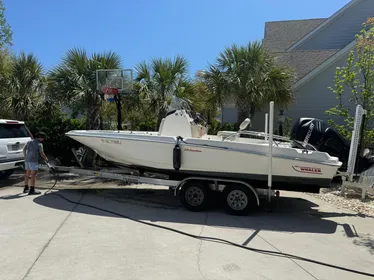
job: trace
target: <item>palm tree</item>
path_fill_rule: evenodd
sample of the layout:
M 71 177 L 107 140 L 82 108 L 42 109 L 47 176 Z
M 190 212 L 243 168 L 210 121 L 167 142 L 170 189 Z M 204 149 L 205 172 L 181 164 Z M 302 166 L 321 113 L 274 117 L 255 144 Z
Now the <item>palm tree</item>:
M 49 73 L 49 92 L 54 95 L 55 99 L 75 108 L 86 114 L 86 129 L 100 129 L 100 112 L 102 99 L 101 94 L 97 92 L 96 77 L 96 70 L 101 69 L 118 69 L 121 65 L 121 60 L 119 55 L 113 52 L 99 53 L 94 53 L 89 57 L 84 49 L 70 49 L 63 58 L 61 63 Z M 88 150 L 85 164 L 89 166 L 93 165 L 97 154 L 93 150 Z
M 206 116 L 209 123 L 213 113 L 215 115 L 219 108 L 223 115 L 222 106 L 230 97 L 229 82 L 227 81 L 227 77 L 224 72 L 220 71 L 215 65 L 210 65 L 208 71 L 198 71 L 196 75 L 197 79 L 196 84 L 196 88 L 195 90 L 199 91 L 199 87 L 204 93 L 202 99 L 204 103 L 204 107 Z
M 2 51 L 1 49 L 0 54 L 0 104 L 3 104 L 0 108 L 0 116 L 3 118 L 12 118 L 12 112 L 10 104 L 11 98 L 10 92 L 9 89 L 10 82 L 11 64 L 11 57 L 7 51 Z
M 83 111 L 86 115 L 86 125 L 87 129 L 99 129 L 99 124 L 100 108 L 102 99 L 96 88 L 96 70 L 101 69 L 117 69 L 121 67 L 121 60 L 119 55 L 113 52 L 95 53 L 90 56 L 89 57 L 84 49 L 74 49 L 67 50 L 67 54 L 63 57 L 62 62 L 49 73 L 49 90 L 53 93 L 57 100 L 60 100 L 69 105 L 77 107 Z
M 238 111 L 238 123 L 243 121 L 249 115 L 253 118 L 256 111 L 261 110 L 269 100 L 273 100 L 280 106 L 286 107 L 293 102 L 293 94 L 291 86 L 293 81 L 293 77 L 287 69 L 275 64 L 274 58 L 266 50 L 259 41 L 250 42 L 245 46 L 238 46 L 235 44 L 221 52 L 216 62 L 216 68 L 208 71 L 210 75 L 220 75 L 223 77 L 222 81 L 227 85 L 223 95 L 227 97 L 231 96 L 234 98 L 236 107 Z
M 140 94 L 147 102 L 151 110 L 157 114 L 157 125 L 159 126 L 163 117 L 166 115 L 167 108 L 170 103 L 172 96 L 180 96 L 184 94 L 186 89 L 188 86 L 188 82 L 186 77 L 188 64 L 187 60 L 181 56 L 177 56 L 174 60 L 157 58 L 151 60 L 149 64 L 142 62 L 136 65 L 137 76 L 135 79 Z
M 45 88 L 46 80 L 43 74 L 43 68 L 41 64 L 34 55 L 21 52 L 19 56 L 13 56 L 11 60 L 9 83 L 6 85 L 10 94 L 10 104 L 14 117 L 18 119 L 26 119 L 31 116 L 32 111 L 38 106 L 40 101 L 43 96 Z

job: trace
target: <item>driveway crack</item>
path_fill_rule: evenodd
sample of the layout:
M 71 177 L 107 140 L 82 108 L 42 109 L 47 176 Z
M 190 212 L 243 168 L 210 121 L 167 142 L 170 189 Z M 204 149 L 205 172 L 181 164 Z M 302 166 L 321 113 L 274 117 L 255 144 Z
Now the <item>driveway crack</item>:
M 206 280 L 206 279 L 202 272 L 201 267 L 201 261 L 202 245 L 203 241 L 200 238 L 199 242 L 199 245 L 197 257 L 197 264 L 199 272 L 201 276 L 204 280 Z M 207 225 L 208 217 L 208 212 L 206 212 L 205 219 L 204 218 L 204 223 L 199 234 L 199 238 L 201 236 L 203 232 L 206 225 Z
M 288 257 L 289 260 L 291 261 L 304 271 L 312 277 L 317 280 L 318 280 L 318 278 L 310 272 L 297 262 L 291 258 Z M 258 235 L 259 239 L 260 238 L 276 250 L 281 253 L 283 253 L 283 252 L 273 245 L 268 241 L 264 238 L 262 236 Z
M 310 272 L 297 262 L 291 258 L 287 257 L 287 259 L 289 259 L 291 261 L 301 269 L 304 271 L 312 277 L 317 280 L 318 280 L 318 278 Z M 275 246 L 268 241 L 259 234 L 255 235 L 257 236 L 262 239 L 262 240 L 268 244 L 277 251 L 281 253 L 284 253 Z M 240 223 L 246 227 L 248 226 L 245 223 L 239 219 L 235 217 L 234 219 L 238 221 Z
M 61 223 L 49 240 L 46 243 L 43 247 L 41 251 L 35 260 L 26 273 L 22 279 L 22 280 L 26 279 L 35 265 L 38 261 L 41 256 L 42 255 L 58 232 L 59 231 L 70 216 L 75 210 L 77 208 L 78 204 L 82 199 L 84 195 L 84 193 L 83 192 L 80 198 L 73 208 L 63 221 Z

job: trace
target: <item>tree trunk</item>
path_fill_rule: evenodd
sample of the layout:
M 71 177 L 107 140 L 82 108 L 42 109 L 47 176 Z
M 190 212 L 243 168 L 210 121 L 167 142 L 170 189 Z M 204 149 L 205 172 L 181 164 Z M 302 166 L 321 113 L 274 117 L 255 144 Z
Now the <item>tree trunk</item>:
M 86 116 L 86 124 L 85 125 L 86 129 L 90 129 L 90 120 L 89 122 L 90 118 L 90 111 L 91 110 L 87 109 Z
M 99 120 L 100 122 L 100 130 L 104 130 L 104 122 L 103 117 L 101 112 L 100 114 Z
M 163 118 L 165 117 L 167 112 L 165 108 L 164 110 L 163 108 L 159 110 L 157 124 L 157 129 L 159 129 Z
M 239 108 L 241 107 L 237 108 L 237 123 L 239 124 L 243 122 L 248 116 L 249 118 L 248 110 L 243 108 Z
M 100 121 L 99 123 L 100 115 L 100 110 L 101 102 L 100 98 L 96 95 L 92 98 L 92 102 L 89 107 L 87 116 L 88 118 L 86 124 L 88 126 L 87 129 L 96 130 L 100 129 Z M 94 165 L 97 155 L 94 151 L 88 148 L 87 149 L 87 154 L 84 163 L 87 167 L 94 167 Z
M 223 105 L 221 103 L 220 107 L 221 111 L 221 125 L 223 125 L 224 119 L 223 109 Z
M 121 99 L 119 94 L 117 94 L 115 95 L 115 99 L 117 110 L 117 130 L 122 130 L 122 112 Z
M 89 109 L 89 116 L 88 129 L 96 130 L 99 129 L 100 125 L 99 124 L 100 108 L 101 104 L 100 99 L 97 97 L 95 97 Z
M 253 121 L 256 109 L 255 106 L 251 106 L 250 110 L 249 114 L 250 112 L 251 125 L 253 122 Z

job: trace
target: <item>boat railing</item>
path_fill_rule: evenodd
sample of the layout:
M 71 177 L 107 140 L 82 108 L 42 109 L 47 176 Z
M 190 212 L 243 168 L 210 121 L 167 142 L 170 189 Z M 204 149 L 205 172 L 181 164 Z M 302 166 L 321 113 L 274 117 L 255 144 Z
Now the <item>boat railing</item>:
M 246 130 L 244 131 L 239 132 L 239 134 L 247 135 L 262 138 L 265 140 L 267 140 L 268 134 L 264 133 L 265 132 L 261 132 L 253 131 Z M 274 134 L 273 136 L 273 140 L 276 140 L 289 142 L 291 141 L 289 137 L 282 136 Z
M 267 133 L 255 131 L 245 130 L 241 131 L 237 131 L 239 132 L 231 131 L 233 132 L 226 131 L 222 131 L 217 134 L 219 136 L 223 137 L 223 139 L 227 141 L 232 140 L 233 140 L 237 137 L 247 138 L 258 139 L 262 140 L 267 141 L 269 137 Z M 286 142 L 288 143 L 293 141 L 289 138 L 284 136 L 277 135 L 273 135 L 273 142 L 276 146 L 280 146 L 283 144 L 279 142 Z M 246 136 L 252 136 L 250 137 L 244 137 Z
M 281 147 L 288 148 L 290 147 L 302 149 L 306 152 L 309 150 L 313 151 L 317 151 L 317 148 L 310 144 L 290 138 L 285 136 L 275 135 L 273 134 L 272 142 L 274 147 Z M 241 138 L 261 139 L 259 140 L 269 141 L 269 135 L 264 132 L 246 130 L 236 132 L 234 131 L 222 131 L 217 134 L 222 137 L 224 141 L 230 141 L 230 140 L 234 141 L 236 137 L 247 136 L 252 136 L 250 137 L 243 137 Z

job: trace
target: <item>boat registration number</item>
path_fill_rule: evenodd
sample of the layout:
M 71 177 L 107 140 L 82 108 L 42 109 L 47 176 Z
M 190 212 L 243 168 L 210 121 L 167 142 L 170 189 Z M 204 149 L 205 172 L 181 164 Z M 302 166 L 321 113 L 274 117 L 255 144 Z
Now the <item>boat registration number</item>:
M 121 141 L 119 140 L 105 139 L 101 139 L 102 144 L 103 143 L 110 144 L 114 144 L 121 145 Z

